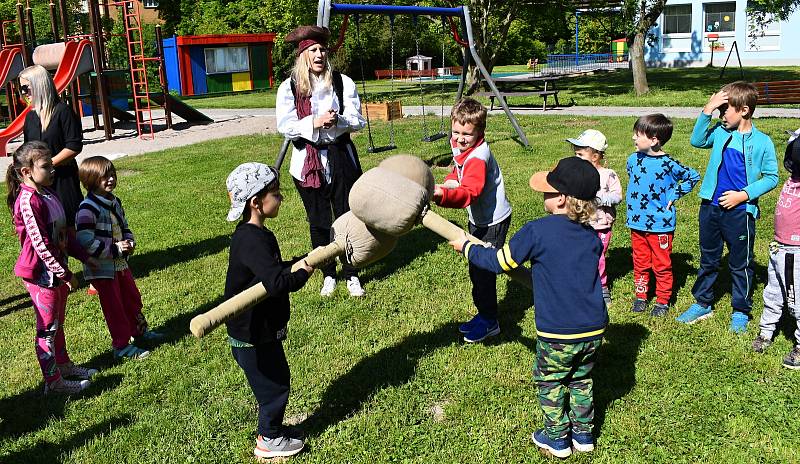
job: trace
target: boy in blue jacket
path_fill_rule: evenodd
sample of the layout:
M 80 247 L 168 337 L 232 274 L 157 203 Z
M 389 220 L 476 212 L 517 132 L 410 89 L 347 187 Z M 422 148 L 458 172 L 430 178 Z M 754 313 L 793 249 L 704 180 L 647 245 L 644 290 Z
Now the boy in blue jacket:
M 735 333 L 745 333 L 750 318 L 753 288 L 753 245 L 755 237 L 755 219 L 759 216 L 758 198 L 776 187 L 778 180 L 777 160 L 773 143 L 767 135 L 757 130 L 751 120 L 758 97 L 757 89 L 750 83 L 738 81 L 725 86 L 710 98 L 696 122 L 691 138 L 691 144 L 698 148 L 712 148 L 709 160 L 699 193 L 702 200 L 699 215 L 699 237 L 701 256 L 700 268 L 692 292 L 696 302 L 676 319 L 680 322 L 690 324 L 712 316 L 714 295 L 713 286 L 717 276 L 724 245 L 728 246 L 732 288 L 732 314 L 730 330 Z M 710 126 L 711 116 L 715 109 L 719 109 L 721 121 Z
M 536 445 L 561 459 L 571 455 L 573 449 L 586 452 L 594 450 L 593 425 L 594 413 L 592 371 L 608 320 L 608 316 L 602 294 L 598 263 L 603 246 L 590 224 L 596 209 L 595 197 L 600 187 L 600 174 L 591 163 L 578 157 L 561 159 L 552 172 L 537 172 L 530 180 L 531 189 L 544 193 L 544 207 L 550 215 L 528 223 L 512 237 L 509 243 L 500 249 L 475 246 L 464 238 L 450 242 L 454 249 L 465 254 L 471 264 L 498 274 L 531 261 L 537 338 L 534 377 L 539 389 L 539 400 L 544 416 L 544 428 L 533 432 L 532 439 Z

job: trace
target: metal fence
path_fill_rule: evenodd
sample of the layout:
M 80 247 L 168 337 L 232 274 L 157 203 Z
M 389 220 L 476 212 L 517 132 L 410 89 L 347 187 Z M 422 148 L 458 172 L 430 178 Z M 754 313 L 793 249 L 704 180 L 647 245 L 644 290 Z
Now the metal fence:
M 538 62 L 534 67 L 534 74 L 539 75 L 553 75 L 564 74 L 583 73 L 600 70 L 621 69 L 628 69 L 629 54 L 606 53 L 601 54 L 553 54 L 547 55 L 547 62 L 543 64 Z

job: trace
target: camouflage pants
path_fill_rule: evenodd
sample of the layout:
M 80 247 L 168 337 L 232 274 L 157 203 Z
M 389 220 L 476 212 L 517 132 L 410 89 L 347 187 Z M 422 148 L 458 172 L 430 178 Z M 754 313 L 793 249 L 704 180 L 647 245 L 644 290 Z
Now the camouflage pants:
M 571 425 L 573 430 L 583 433 L 591 433 L 593 428 L 594 409 L 593 394 L 593 384 L 591 373 L 595 360 L 597 351 L 603 340 L 565 344 L 537 340 L 536 351 L 536 362 L 534 368 L 534 378 L 539 390 L 539 401 L 543 412 L 546 434 L 553 439 L 565 437 Z

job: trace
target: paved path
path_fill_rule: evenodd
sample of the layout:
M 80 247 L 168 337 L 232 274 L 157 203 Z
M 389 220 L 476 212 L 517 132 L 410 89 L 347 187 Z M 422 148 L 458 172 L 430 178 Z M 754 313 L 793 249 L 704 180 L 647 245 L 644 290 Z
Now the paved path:
M 189 125 L 179 117 L 173 116 L 175 130 L 166 130 L 162 120 L 156 127 L 155 140 L 143 140 L 136 137 L 136 126 L 131 123 L 117 123 L 113 139 L 109 141 L 104 140 L 104 131 L 84 131 L 84 148 L 78 160 L 95 155 L 102 155 L 113 159 L 187 145 L 205 141 L 239 135 L 276 133 L 275 108 L 263 109 L 211 109 L 201 110 L 216 122 L 205 125 Z M 594 117 L 601 116 L 637 117 L 645 114 L 659 112 L 674 118 L 695 118 L 700 111 L 700 107 L 617 107 L 595 106 L 572 106 L 545 110 L 537 109 L 512 109 L 516 115 L 536 115 L 555 116 L 564 115 Z M 770 108 L 757 108 L 756 117 L 800 118 L 800 109 Z M 422 106 L 405 106 L 402 111 L 408 116 L 422 114 Z M 442 111 L 441 105 L 425 106 L 425 113 L 438 117 Z M 10 158 L 0 157 L 0 172 L 3 180 Z M 85 128 L 93 127 L 92 117 L 85 117 L 82 122 Z M 9 144 L 9 151 L 15 148 L 22 142 L 18 141 Z M 444 106 L 445 117 L 449 116 L 450 106 Z M 495 109 L 491 115 L 503 115 L 503 111 Z M 162 117 L 163 113 L 154 112 L 154 117 Z

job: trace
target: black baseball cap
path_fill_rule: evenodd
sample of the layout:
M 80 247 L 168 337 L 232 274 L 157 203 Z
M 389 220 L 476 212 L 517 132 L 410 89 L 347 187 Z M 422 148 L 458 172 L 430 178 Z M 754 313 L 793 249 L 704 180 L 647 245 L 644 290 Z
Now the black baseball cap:
M 583 200 L 594 200 L 600 188 L 600 179 L 599 172 L 591 163 L 576 156 L 560 159 L 554 170 L 537 172 L 530 179 L 530 187 L 536 191 L 548 193 L 559 193 L 567 195 Z
M 800 138 L 796 138 L 788 144 L 785 152 L 784 163 L 784 167 L 794 176 L 800 176 Z

